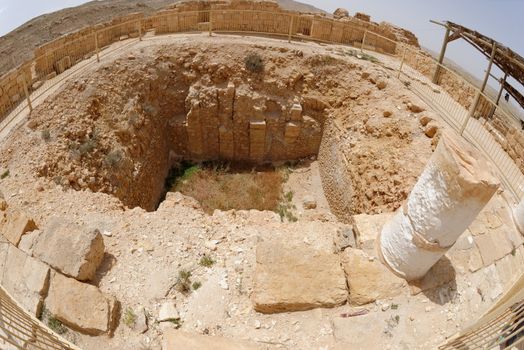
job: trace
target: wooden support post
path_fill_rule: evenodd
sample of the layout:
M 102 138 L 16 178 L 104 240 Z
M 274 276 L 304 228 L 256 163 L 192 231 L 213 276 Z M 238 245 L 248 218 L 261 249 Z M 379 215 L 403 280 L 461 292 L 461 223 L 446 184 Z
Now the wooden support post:
M 501 96 L 504 89 L 504 85 L 506 81 L 508 75 L 506 72 L 503 78 L 499 80 L 501 85 L 497 96 L 495 104 L 492 109 L 489 115 L 489 119 L 491 119 L 495 113 L 500 101 Z
M 367 34 L 367 30 L 366 30 L 363 35 L 363 37 L 361 47 L 361 51 L 362 53 L 364 48 L 366 36 Z
M 33 111 L 32 103 L 31 102 L 27 84 L 24 74 L 22 70 L 22 75 L 20 80 L 21 80 L 26 98 L 30 113 Z
M 290 22 L 288 34 L 288 42 L 291 43 L 292 34 L 294 23 L 294 16 L 292 15 L 290 15 Z
M 98 32 L 95 31 L 94 35 L 95 39 L 95 48 L 97 60 L 98 64 L 100 62 L 99 51 L 98 36 Z
M 212 36 L 212 21 L 211 10 L 209 13 L 209 36 Z
M 434 73 L 432 81 L 435 84 L 439 83 L 438 82 L 439 75 L 440 71 L 440 65 L 442 65 L 444 60 L 445 54 L 449 40 L 450 32 L 450 28 L 448 27 L 447 26 L 444 39 L 439 57 L 437 66 Z
M 509 73 L 505 73 L 504 78 L 500 80 L 500 82 L 501 86 L 499 91 L 498 94 L 495 105 L 496 104 L 498 106 L 502 93 L 504 89 L 504 87 L 508 74 Z
M 404 50 L 401 61 L 398 72 L 397 77 L 399 80 L 400 78 L 400 77 L 403 66 L 405 59 L 407 51 L 407 47 L 405 47 Z
M 460 130 L 460 135 L 462 135 L 465 129 L 470 118 L 474 116 L 474 113 L 477 107 L 480 100 L 481 94 L 483 93 L 490 75 L 491 69 L 495 56 L 497 50 L 496 43 L 497 42 L 493 42 L 492 46 L 492 50 L 489 63 L 486 72 L 484 79 L 481 86 L 479 90 L 476 94 L 473 102 L 471 106 L 467 117 L 462 126 Z

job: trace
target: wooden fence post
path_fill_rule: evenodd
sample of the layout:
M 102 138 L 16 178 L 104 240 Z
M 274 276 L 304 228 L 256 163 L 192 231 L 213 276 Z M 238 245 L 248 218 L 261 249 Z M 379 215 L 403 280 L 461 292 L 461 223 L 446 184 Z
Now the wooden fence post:
M 98 37 L 98 33 L 96 30 L 94 34 L 95 40 L 95 48 L 97 59 L 98 64 L 100 62 L 99 51 Z
M 209 11 L 209 34 L 210 38 L 212 35 L 212 31 L 213 29 L 212 24 L 212 20 L 211 11 Z
M 400 77 L 404 63 L 407 51 L 407 47 L 405 47 L 404 50 L 401 61 L 398 72 L 397 77 L 399 80 L 400 78 Z
M 27 102 L 30 112 L 34 111 L 33 110 L 32 104 L 31 102 L 27 84 L 23 70 L 22 71 L 22 75 L 20 80 L 21 80 L 26 98 Z
M 469 119 L 474 116 L 475 111 L 478 106 L 482 93 L 483 93 L 490 75 L 491 69 L 495 56 L 497 49 L 496 42 L 493 42 L 491 55 L 484 79 L 480 88 L 477 92 L 475 96 L 474 100 L 470 108 L 467 116 L 460 130 L 461 137 L 467 126 Z
M 366 36 L 367 34 L 367 29 L 364 33 L 362 41 L 361 50 L 362 53 L 364 48 Z
M 294 22 L 294 16 L 292 15 L 290 15 L 290 23 L 288 33 L 288 42 L 291 43 L 292 34 Z

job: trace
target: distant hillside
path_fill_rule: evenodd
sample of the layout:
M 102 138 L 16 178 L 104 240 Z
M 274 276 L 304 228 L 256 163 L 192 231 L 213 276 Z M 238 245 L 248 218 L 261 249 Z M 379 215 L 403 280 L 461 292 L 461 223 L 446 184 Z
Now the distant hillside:
M 51 13 L 42 15 L 34 18 L 0 38 L 0 75 L 15 67 L 11 57 L 16 57 L 18 62 L 22 62 L 32 58 L 34 49 L 43 44 L 68 33 L 90 25 L 109 21 L 113 18 L 136 12 L 152 13 L 162 8 L 172 5 L 178 1 L 168 0 L 101 0 L 99 1 L 92 1 L 76 7 L 67 8 Z M 276 0 L 283 9 L 304 12 L 324 12 L 316 7 L 291 0 Z

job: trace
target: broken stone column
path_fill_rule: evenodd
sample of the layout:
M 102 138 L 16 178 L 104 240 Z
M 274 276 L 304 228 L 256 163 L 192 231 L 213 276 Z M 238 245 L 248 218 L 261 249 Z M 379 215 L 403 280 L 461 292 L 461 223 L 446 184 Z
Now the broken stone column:
M 516 207 L 513 211 L 513 215 L 515 223 L 519 231 L 523 234 L 524 234 L 524 199 L 521 200 L 521 201 Z
M 377 240 L 377 249 L 382 262 L 399 276 L 408 280 L 414 280 L 423 277 L 427 272 L 453 245 L 458 238 L 468 227 L 497 190 L 499 183 L 492 170 L 490 165 L 480 153 L 468 143 L 449 134 L 444 134 L 437 147 L 402 208 L 398 210 L 393 218 L 385 224 Z

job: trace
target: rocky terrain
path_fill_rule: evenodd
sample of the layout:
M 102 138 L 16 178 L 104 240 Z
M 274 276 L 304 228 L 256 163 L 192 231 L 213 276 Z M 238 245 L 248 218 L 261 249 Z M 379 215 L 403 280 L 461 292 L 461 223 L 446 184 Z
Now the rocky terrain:
M 422 279 L 408 283 L 390 272 L 379 260 L 374 243 L 385 222 L 402 206 L 446 127 L 435 113 L 395 77 L 391 56 L 368 55 L 347 47 L 220 34 L 145 36 L 63 82 L 57 92 L 49 95 L 0 145 L 0 283 L 22 306 L 56 332 L 83 349 L 433 349 L 484 313 L 524 269 L 523 237 L 514 226 L 503 192 L 496 195 L 454 246 Z M 177 192 L 164 192 L 169 169 L 182 161 L 198 162 L 207 160 L 223 160 L 251 166 L 270 163 L 284 169 L 287 177 L 281 193 L 291 193 L 286 204 L 292 215 L 256 210 L 205 211 L 197 200 Z

